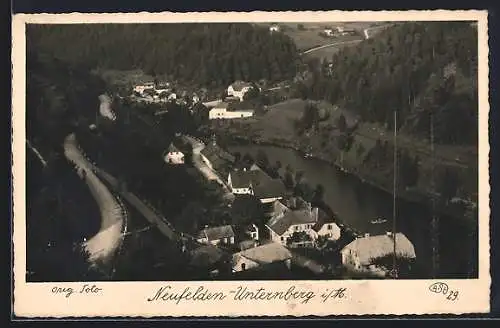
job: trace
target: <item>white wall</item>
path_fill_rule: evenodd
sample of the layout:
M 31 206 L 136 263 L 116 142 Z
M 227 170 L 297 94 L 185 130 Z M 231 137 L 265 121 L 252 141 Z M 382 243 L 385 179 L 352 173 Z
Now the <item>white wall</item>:
M 165 162 L 171 164 L 183 164 L 184 162 L 184 154 L 181 152 L 169 152 L 165 157 Z
M 228 112 L 226 108 L 214 108 L 210 110 L 209 115 L 209 119 L 227 119 L 244 118 L 253 116 L 253 112 L 249 111 L 229 111 Z
M 318 232 L 319 237 L 320 236 L 327 236 L 331 240 L 337 240 L 340 238 L 341 232 L 340 228 L 334 223 L 326 223 L 328 224 L 324 224 Z M 331 229 L 327 229 L 330 225 Z

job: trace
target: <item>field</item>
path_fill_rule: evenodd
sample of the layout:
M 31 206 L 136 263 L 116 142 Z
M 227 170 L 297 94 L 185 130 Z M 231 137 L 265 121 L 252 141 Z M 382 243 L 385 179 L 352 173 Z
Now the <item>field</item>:
M 364 29 L 384 24 L 387 24 L 384 22 L 304 22 L 306 23 L 298 22 L 286 22 L 282 23 L 278 23 L 283 33 L 291 37 L 294 41 L 299 51 L 307 50 L 319 46 L 335 42 L 335 38 L 328 38 L 320 36 L 319 33 L 326 27 L 331 28 L 335 28 L 338 26 L 353 29 L 362 35 Z M 257 25 L 266 26 L 270 26 L 270 23 L 260 23 Z M 303 30 L 298 28 L 299 24 L 303 26 Z

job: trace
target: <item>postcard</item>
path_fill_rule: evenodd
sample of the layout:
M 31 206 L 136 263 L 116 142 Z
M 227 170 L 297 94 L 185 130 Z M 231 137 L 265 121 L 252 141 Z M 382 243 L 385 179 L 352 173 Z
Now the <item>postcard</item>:
M 488 11 L 436 11 L 208 12 L 204 13 L 22 14 L 13 16 L 12 66 L 13 70 L 13 314 L 22 318 L 113 317 L 233 317 L 438 314 L 488 313 L 490 306 L 488 86 Z

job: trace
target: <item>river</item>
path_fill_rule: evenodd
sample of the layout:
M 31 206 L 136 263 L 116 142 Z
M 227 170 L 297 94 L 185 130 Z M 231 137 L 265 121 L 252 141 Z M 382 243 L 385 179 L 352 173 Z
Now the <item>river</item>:
M 313 188 L 318 184 L 324 185 L 324 200 L 340 218 L 345 224 L 362 233 L 379 234 L 392 230 L 393 204 L 393 199 L 392 195 L 377 188 L 364 183 L 356 177 L 347 175 L 331 165 L 320 160 L 303 158 L 299 153 L 291 149 L 281 148 L 272 146 L 251 144 L 249 145 L 235 145 L 228 147 L 231 152 L 239 152 L 242 156 L 247 153 L 251 154 L 254 158 L 258 150 L 263 150 L 268 156 L 270 163 L 281 162 L 283 168 L 290 165 L 295 172 L 300 170 L 304 172 L 304 177 Z M 477 253 L 477 223 L 462 219 L 458 219 L 446 216 L 440 216 L 439 239 L 439 278 L 472 278 L 477 277 L 478 258 Z M 424 205 L 398 200 L 396 204 L 396 230 L 405 234 L 415 246 L 417 260 L 414 269 L 420 278 L 432 278 L 431 210 Z M 387 222 L 380 224 L 373 224 L 369 221 L 380 217 L 386 218 Z

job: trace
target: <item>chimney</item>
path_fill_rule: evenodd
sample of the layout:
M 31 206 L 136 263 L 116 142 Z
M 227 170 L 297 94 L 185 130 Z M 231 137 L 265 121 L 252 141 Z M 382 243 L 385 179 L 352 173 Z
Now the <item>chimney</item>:
M 317 207 L 316 206 L 313 210 L 313 217 L 315 222 L 317 222 L 319 217 L 319 208 Z
M 370 237 L 370 234 L 369 233 L 365 233 L 364 236 L 365 238 Z

